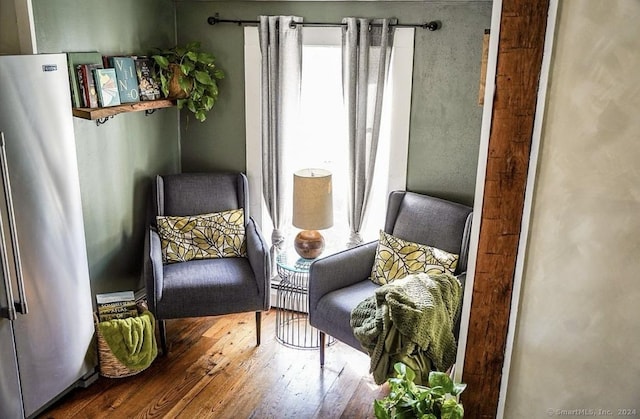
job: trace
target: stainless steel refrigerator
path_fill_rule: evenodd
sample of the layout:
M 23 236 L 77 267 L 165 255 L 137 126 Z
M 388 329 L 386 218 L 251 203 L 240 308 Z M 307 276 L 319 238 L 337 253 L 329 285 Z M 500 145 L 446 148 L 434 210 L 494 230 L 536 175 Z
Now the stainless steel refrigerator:
M 92 301 L 89 278 L 67 66 L 64 53 L 0 57 L 0 233 L 0 418 L 9 419 L 35 416 L 66 391 L 95 377 L 96 362 L 93 345 Z

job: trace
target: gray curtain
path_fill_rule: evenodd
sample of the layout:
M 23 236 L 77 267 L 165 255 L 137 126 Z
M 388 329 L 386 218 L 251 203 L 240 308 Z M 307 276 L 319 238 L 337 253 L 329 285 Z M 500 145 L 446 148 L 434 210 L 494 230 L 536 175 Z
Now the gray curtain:
M 292 134 L 291 127 L 297 116 L 300 93 L 302 57 L 302 25 L 296 25 L 295 22 L 302 22 L 302 18 L 291 16 L 260 16 L 259 32 L 262 61 L 261 113 L 262 131 L 262 158 L 263 196 L 274 227 L 271 239 L 272 244 L 271 253 L 282 248 L 284 237 L 281 230 L 285 214 L 285 201 L 289 194 L 287 185 L 291 182 L 287 179 L 283 152 Z
M 391 48 L 393 41 L 393 29 L 388 26 L 394 22 L 390 19 L 375 20 L 351 17 L 343 19 L 342 49 L 343 55 L 342 63 L 343 97 L 348 120 L 349 156 L 349 186 L 348 209 L 350 236 L 347 246 L 352 247 L 363 242 L 360 232 L 367 212 L 374 171 L 379 138 L 383 99 Z

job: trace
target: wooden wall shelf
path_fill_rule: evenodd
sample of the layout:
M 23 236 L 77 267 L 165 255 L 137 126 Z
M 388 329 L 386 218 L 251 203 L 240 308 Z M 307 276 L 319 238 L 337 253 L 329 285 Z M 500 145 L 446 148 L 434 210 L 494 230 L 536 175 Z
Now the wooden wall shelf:
M 160 99 L 162 100 L 148 101 L 144 101 L 119 105 L 110 107 L 98 108 L 72 108 L 73 116 L 84 119 L 91 120 L 100 120 L 104 121 L 108 118 L 121 113 L 144 111 L 152 111 L 156 109 L 172 107 L 176 105 L 175 101 L 166 99 Z

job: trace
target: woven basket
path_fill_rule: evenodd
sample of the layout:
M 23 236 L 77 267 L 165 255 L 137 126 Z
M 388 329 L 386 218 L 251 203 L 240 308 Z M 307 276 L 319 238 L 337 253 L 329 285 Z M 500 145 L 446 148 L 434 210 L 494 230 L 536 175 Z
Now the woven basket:
M 99 367 L 100 375 L 109 378 L 122 378 L 135 375 L 145 370 L 145 368 L 134 370 L 129 368 L 120 362 L 112 352 L 103 336 L 102 335 L 98 326 L 99 321 L 97 316 L 94 312 L 94 318 L 96 334 L 97 335 Z M 141 314 L 148 309 L 144 303 L 138 303 L 137 308 L 139 313 Z

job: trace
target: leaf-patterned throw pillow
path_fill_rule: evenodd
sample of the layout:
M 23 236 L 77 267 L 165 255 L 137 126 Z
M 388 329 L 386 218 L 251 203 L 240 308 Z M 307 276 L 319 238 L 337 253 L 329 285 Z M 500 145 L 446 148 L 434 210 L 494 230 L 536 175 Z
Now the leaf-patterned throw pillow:
M 459 255 L 449 253 L 433 247 L 404 240 L 381 231 L 370 280 L 379 285 L 383 285 L 411 274 L 425 272 L 429 274 L 440 274 L 444 273 L 453 274 L 458 263 Z
M 158 232 L 160 236 L 163 262 L 167 263 L 182 262 L 194 259 L 201 259 L 235 257 L 246 257 L 246 249 L 244 215 L 243 209 L 238 209 L 220 212 L 190 216 L 160 216 L 156 217 Z

